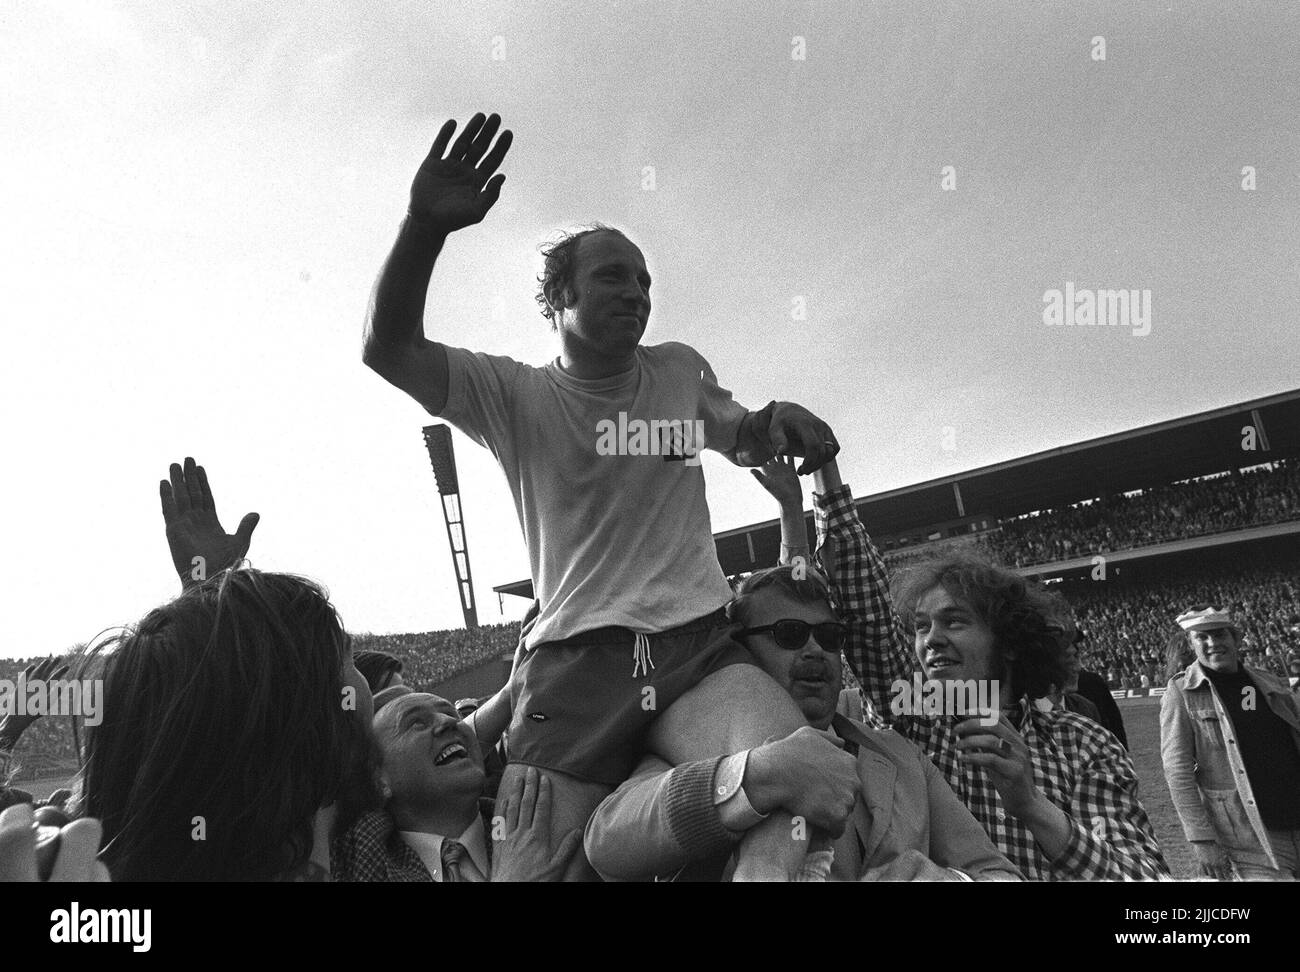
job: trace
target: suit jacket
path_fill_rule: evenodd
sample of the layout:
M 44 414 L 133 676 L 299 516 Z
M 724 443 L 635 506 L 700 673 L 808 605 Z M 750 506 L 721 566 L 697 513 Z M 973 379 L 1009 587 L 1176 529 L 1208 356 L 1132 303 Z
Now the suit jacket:
M 1080 671 L 1077 692 L 1095 705 L 1101 717 L 1099 723 L 1111 732 L 1127 750 L 1128 746 L 1124 725 L 1120 711 L 1104 680 L 1101 676 L 1091 672 Z
M 331 842 L 331 879 L 338 882 L 433 883 L 433 878 L 416 851 L 402 838 L 394 820 L 384 808 L 363 814 Z M 479 813 L 485 824 L 487 836 L 486 849 L 490 862 L 493 854 L 493 842 L 490 835 L 493 801 L 482 797 L 479 802 Z
M 834 841 L 835 858 L 830 876 L 839 880 L 906 878 L 928 880 L 955 879 L 950 867 L 964 872 L 977 880 L 1020 880 L 1020 872 L 1002 855 L 923 752 L 892 731 L 877 731 L 839 714 L 831 726 L 840 737 L 858 746 L 857 763 L 862 792 L 843 836 Z M 721 757 L 672 767 L 657 757 L 646 757 L 631 777 L 600 805 L 587 824 L 584 843 L 589 862 L 605 880 L 648 880 L 657 876 L 681 879 L 720 879 L 741 835 L 724 828 L 713 802 L 713 779 Z

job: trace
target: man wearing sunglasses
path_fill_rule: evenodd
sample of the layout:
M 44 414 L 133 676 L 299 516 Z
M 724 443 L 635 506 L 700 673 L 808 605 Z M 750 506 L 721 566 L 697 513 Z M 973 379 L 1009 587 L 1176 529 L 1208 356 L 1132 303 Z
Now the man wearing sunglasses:
M 631 778 L 601 804 L 586 826 L 585 845 L 589 861 L 606 880 L 644 880 L 656 877 L 701 880 L 726 878 L 730 853 L 746 831 L 779 809 L 793 815 L 792 840 L 811 840 L 815 827 L 832 834 L 830 878 L 840 880 L 1018 880 L 1021 874 L 997 849 L 922 752 L 893 732 L 875 730 L 836 711 L 842 685 L 841 653 L 847 632 L 828 603 L 826 581 L 803 561 L 755 573 L 744 581 L 728 613 L 741 627 L 737 634 L 762 669 L 787 691 L 807 719 L 808 727 L 748 751 L 673 767 L 655 756 L 646 757 Z

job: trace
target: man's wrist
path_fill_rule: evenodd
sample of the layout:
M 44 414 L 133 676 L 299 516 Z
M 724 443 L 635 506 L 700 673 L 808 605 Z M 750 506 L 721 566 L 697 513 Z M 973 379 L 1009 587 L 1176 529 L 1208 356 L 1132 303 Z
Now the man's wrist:
M 1004 807 L 1008 813 L 1015 817 L 1032 830 L 1036 827 L 1049 825 L 1057 813 L 1061 813 L 1060 808 L 1053 804 L 1035 786 L 1032 798 L 1023 809 L 1014 809 L 1009 806 Z
M 430 243 L 440 246 L 450 234 L 452 230 L 430 219 L 408 211 L 404 218 L 401 229 L 401 234 L 422 242 Z
M 770 426 L 772 411 L 776 403 L 772 402 L 760 410 L 747 412 L 738 430 L 734 461 L 743 466 L 760 466 L 775 455 L 770 443 Z
M 750 803 L 758 813 L 769 814 L 783 805 L 783 800 L 779 787 L 776 783 L 769 749 L 765 746 L 760 746 L 750 750 L 742 784 Z
M 806 567 L 811 561 L 811 552 L 808 544 L 792 545 L 781 542 L 779 562 L 781 566 L 795 564 L 801 561 Z

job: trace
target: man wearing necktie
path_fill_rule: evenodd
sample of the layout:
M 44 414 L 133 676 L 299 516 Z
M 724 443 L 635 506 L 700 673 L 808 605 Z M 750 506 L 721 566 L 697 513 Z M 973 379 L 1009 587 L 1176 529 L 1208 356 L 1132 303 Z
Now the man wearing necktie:
M 479 871 L 464 845 L 455 840 L 443 840 L 441 853 L 442 871 L 441 881 L 446 882 L 459 882 L 482 883 L 488 879 Z
M 550 836 L 552 795 L 549 782 L 534 769 L 502 791 L 498 814 L 493 817 L 493 802 L 484 795 L 485 765 L 474 733 L 449 700 L 402 685 L 383 690 L 375 696 L 374 738 L 381 756 L 380 777 L 385 807 L 362 816 L 335 845 L 333 869 L 337 880 L 407 882 L 559 881 L 573 862 L 582 835 L 578 829 L 564 836 L 552 853 Z

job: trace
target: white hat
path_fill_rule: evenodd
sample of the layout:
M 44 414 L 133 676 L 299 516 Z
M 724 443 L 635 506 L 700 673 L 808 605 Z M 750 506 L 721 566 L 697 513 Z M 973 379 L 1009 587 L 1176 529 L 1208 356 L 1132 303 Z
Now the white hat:
M 1231 620 L 1227 609 L 1217 609 L 1213 607 L 1207 607 L 1199 610 L 1193 609 L 1185 612 L 1177 617 L 1177 622 L 1184 631 L 1201 631 L 1225 628 L 1235 628 Z

